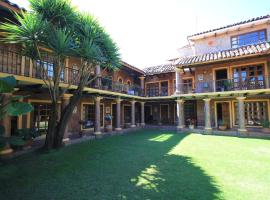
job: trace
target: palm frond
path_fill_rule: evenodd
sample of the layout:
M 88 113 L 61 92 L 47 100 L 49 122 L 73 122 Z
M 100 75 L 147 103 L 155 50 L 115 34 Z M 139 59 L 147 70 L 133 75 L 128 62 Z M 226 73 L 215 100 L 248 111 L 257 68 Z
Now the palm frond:
M 3 23 L 0 26 L 0 28 L 1 32 L 6 36 L 2 38 L 1 41 L 7 43 L 13 43 L 22 44 L 23 48 L 27 48 L 25 50 L 26 54 L 32 58 L 31 56 L 36 56 L 37 54 L 37 46 L 43 43 L 44 42 L 45 34 L 48 30 L 49 26 L 47 22 L 48 21 L 43 20 L 41 16 L 37 14 L 29 13 L 22 13 L 21 15 L 17 14 L 14 15 L 19 23 L 20 24 L 13 24 L 9 22 Z
M 69 31 L 61 29 L 57 29 L 48 34 L 48 35 L 46 38 L 46 43 L 49 49 L 52 50 L 53 54 L 54 54 L 57 56 L 64 57 L 71 54 L 73 50 L 76 47 L 74 46 L 73 33 L 70 31 Z
M 64 27 L 68 26 L 72 24 L 76 17 L 76 8 L 71 5 L 71 1 L 69 0 L 29 0 L 31 9 L 35 12 L 40 14 L 41 16 L 42 14 L 43 19 L 48 21 L 56 26 L 60 27 Z

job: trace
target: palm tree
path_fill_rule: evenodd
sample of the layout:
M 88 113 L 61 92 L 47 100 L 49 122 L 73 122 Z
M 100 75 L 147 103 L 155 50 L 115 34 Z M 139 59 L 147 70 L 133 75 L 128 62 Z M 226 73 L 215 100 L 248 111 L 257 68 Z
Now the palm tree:
M 2 24 L 0 28 L 4 33 L 4 42 L 21 44 L 23 54 L 38 62 L 34 62 L 39 69 L 43 80 L 49 91 L 52 107 L 49 118 L 48 128 L 45 145 L 45 149 L 57 148 L 61 146 L 65 128 L 69 118 L 70 118 L 74 108 L 80 100 L 85 86 L 94 79 L 89 80 L 90 71 L 98 65 L 104 68 L 109 68 L 113 69 L 119 66 L 120 58 L 117 46 L 110 37 L 94 18 L 88 14 L 78 12 L 71 4 L 69 0 L 30 0 L 30 6 L 32 11 L 26 13 L 14 14 L 19 24 L 6 23 Z M 65 67 L 65 60 L 69 57 L 80 57 L 81 62 L 77 73 L 78 85 L 68 105 L 64 109 L 58 122 L 57 119 L 58 115 L 57 110 L 58 102 L 63 94 L 67 92 L 68 87 L 60 89 L 61 77 Z M 44 58 L 44 54 L 49 54 L 53 64 L 53 76 L 49 77 L 47 69 L 40 63 Z

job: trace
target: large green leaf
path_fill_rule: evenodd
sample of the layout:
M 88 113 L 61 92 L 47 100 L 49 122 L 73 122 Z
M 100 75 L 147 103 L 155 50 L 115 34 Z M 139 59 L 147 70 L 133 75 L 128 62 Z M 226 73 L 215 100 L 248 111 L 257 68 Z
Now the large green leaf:
M 11 96 L 10 99 L 12 101 L 17 101 L 22 99 L 26 97 L 25 96 L 17 95 L 13 96 Z
M 32 111 L 33 110 L 33 106 L 31 104 L 23 102 L 14 102 L 10 104 L 9 104 L 7 108 L 7 111 L 8 115 L 13 116 L 23 115 L 27 113 Z
M 14 88 L 16 85 L 16 79 L 12 76 L 7 76 L 9 77 L 0 78 L 0 93 L 8 93 L 13 92 Z

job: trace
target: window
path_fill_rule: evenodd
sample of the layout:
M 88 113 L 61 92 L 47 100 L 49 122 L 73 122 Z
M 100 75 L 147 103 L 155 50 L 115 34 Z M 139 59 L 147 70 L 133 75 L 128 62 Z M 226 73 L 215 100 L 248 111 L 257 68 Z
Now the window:
M 36 62 L 38 71 L 37 72 L 37 73 L 41 73 L 41 70 L 44 69 L 46 73 L 47 70 L 47 74 L 48 78 L 52 78 L 54 74 L 54 67 L 53 63 L 48 62 L 44 61 L 37 60 Z M 64 70 L 62 70 L 60 76 L 61 81 L 64 81 Z M 40 77 L 42 77 L 42 74 L 39 74 Z
M 159 83 L 149 83 L 147 84 L 146 85 L 146 93 L 147 93 L 146 95 L 150 97 L 157 96 L 159 96 Z
M 193 88 L 193 82 L 192 78 L 188 78 L 190 79 L 184 79 L 183 82 L 183 92 L 186 93 L 191 93 Z
M 48 103 L 32 103 L 34 110 L 33 115 L 30 116 L 34 118 L 30 121 L 34 122 L 32 123 L 32 127 L 34 128 L 41 133 L 46 133 L 46 132 L 48 128 L 49 114 L 51 109 L 51 105 Z
M 262 89 L 265 87 L 264 72 L 264 66 L 262 65 L 253 65 L 251 66 L 247 66 L 237 67 L 233 69 L 233 85 L 234 89 L 238 90 L 253 89 Z
M 95 104 L 83 104 L 83 112 L 82 114 L 84 123 L 82 125 L 83 129 L 85 129 L 94 128 L 95 116 Z M 103 126 L 104 124 L 104 114 L 103 110 L 104 110 L 103 104 L 101 104 L 100 107 L 100 125 Z
M 161 87 L 160 95 L 163 96 L 168 96 L 168 81 L 165 81 L 160 83 Z
M 232 48 L 235 48 L 247 45 L 260 43 L 261 42 L 265 42 L 266 40 L 266 30 L 259 30 L 261 31 L 252 32 L 239 35 L 235 36 L 234 35 L 231 39 L 231 44 Z
M 112 89 L 113 81 L 112 82 L 112 77 L 107 76 L 107 77 L 102 78 L 101 82 L 101 86 L 102 85 L 104 89 L 109 90 L 107 89 Z
M 245 104 L 245 124 L 249 126 L 262 126 L 263 121 L 268 120 L 269 118 L 267 112 L 268 108 L 267 105 L 267 101 L 260 101 L 256 102 L 252 101 L 246 101 Z M 237 102 L 234 103 L 235 111 L 235 124 L 238 125 L 238 106 Z
M 84 121 L 83 126 L 82 124 L 83 129 L 92 128 L 94 128 L 95 114 L 95 105 L 93 104 L 84 104 L 83 107 L 83 118 L 82 120 Z

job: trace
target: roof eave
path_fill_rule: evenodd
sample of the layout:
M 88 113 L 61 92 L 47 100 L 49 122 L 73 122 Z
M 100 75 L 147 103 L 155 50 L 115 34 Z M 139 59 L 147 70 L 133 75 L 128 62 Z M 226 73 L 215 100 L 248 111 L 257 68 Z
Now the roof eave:
M 126 67 L 128 67 L 128 68 L 137 72 L 141 74 L 142 75 L 146 74 L 145 73 L 144 71 L 138 68 L 127 63 L 123 61 L 121 61 L 121 64 Z
M 203 33 L 201 33 L 193 35 L 187 37 L 188 39 L 188 40 L 192 41 L 196 40 L 211 37 L 215 37 L 218 33 L 219 35 L 229 33 L 227 32 L 239 31 L 246 28 L 252 27 L 254 26 L 263 24 L 268 23 L 270 22 L 270 17 L 268 18 L 267 18 L 255 21 L 249 22 L 246 23 L 233 26 L 219 29 L 220 30 L 215 30 Z
M 252 54 L 239 57 L 227 58 L 226 59 L 214 60 L 210 61 L 202 62 L 187 64 L 176 64 L 176 66 L 177 68 L 182 67 L 195 67 L 199 65 L 203 65 L 208 64 L 217 63 L 227 61 L 242 59 L 255 57 L 259 56 L 258 57 L 266 55 L 269 55 L 270 53 L 270 51 L 266 51 L 268 52 L 265 52 L 257 54 Z

